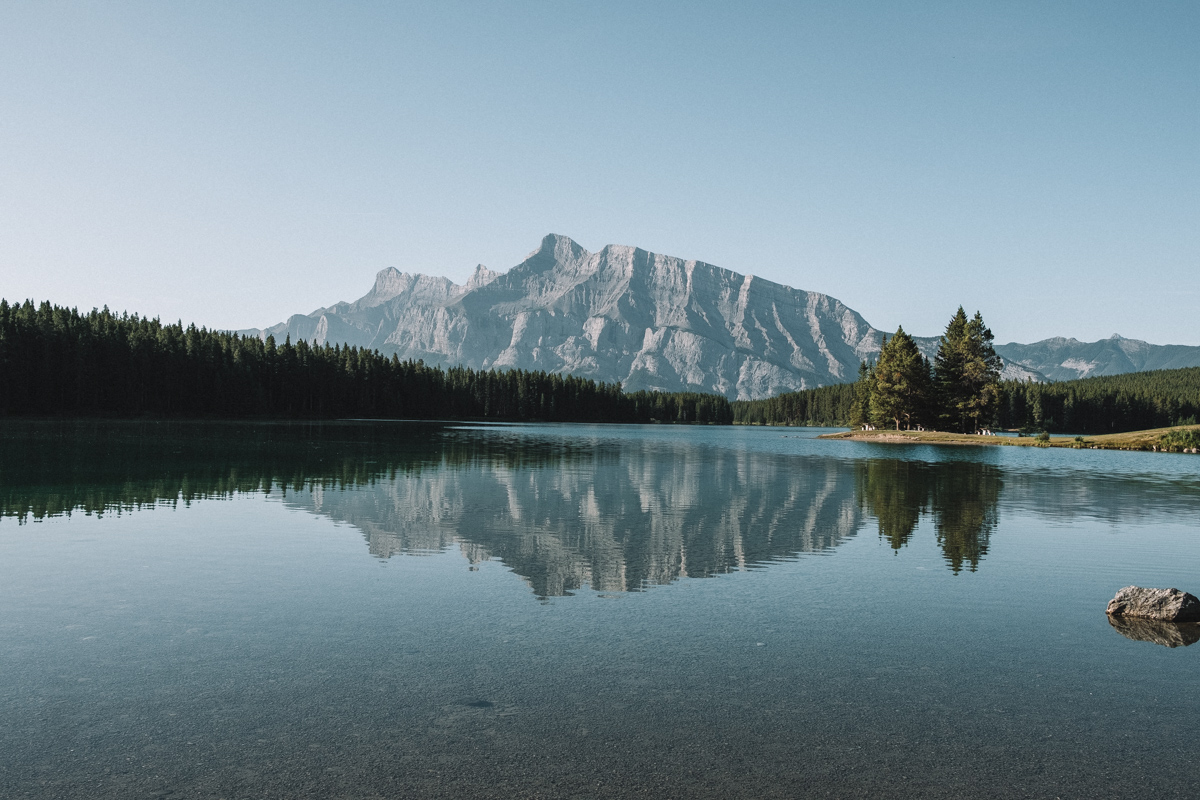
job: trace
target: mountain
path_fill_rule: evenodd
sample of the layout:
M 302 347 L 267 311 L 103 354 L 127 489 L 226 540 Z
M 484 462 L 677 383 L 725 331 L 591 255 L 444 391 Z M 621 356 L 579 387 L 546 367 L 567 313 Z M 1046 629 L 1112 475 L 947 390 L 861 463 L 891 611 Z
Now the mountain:
M 479 265 L 464 286 L 443 278 L 383 269 L 369 292 L 354 303 L 341 302 L 266 328 L 241 331 L 244 335 L 356 345 L 434 364 L 541 370 L 621 382 L 626 389 L 691 390 L 717 392 L 733 399 L 756 399 L 794 390 L 854 380 L 860 360 L 878 354 L 883 334 L 839 300 L 699 262 L 656 254 L 634 247 L 610 245 L 593 254 L 565 236 L 549 235 L 524 261 L 502 274 Z M 1200 348 L 1154 345 L 1118 338 L 1089 345 L 1066 339 L 998 346 L 1006 378 L 1041 380 L 1200 364 Z M 932 358 L 938 337 L 915 337 L 923 353 Z
M 1164 369 L 1172 369 L 1200 366 L 1200 347 L 1179 345 L 1157 345 L 1116 335 L 1090 344 L 1071 338 L 1056 337 L 1031 344 L 1010 343 L 996 346 L 996 352 L 1009 362 L 1035 371 L 1054 381 Z
M 638 248 L 612 245 L 592 254 L 567 237 L 550 235 L 522 262 L 502 275 L 480 266 L 465 287 L 440 278 L 383 270 L 369 294 L 355 302 L 334 305 L 249 334 L 364 346 L 429 363 L 460 364 L 476 368 L 518 368 L 575 374 L 620 383 L 627 389 L 694 390 L 717 392 L 733 398 L 753 398 L 854 379 L 859 361 L 879 350 L 881 334 L 856 312 L 827 295 L 795 289 L 700 262 L 659 255 Z

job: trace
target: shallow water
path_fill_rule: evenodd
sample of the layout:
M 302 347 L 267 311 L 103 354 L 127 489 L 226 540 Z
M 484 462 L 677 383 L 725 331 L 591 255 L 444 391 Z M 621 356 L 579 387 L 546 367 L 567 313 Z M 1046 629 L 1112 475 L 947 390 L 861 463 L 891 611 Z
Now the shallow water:
M 1128 638 L 1108 624 L 1104 604 L 1125 584 L 1200 589 L 1200 458 L 1182 455 L 817 441 L 810 430 L 562 425 L 6 423 L 0 433 L 0 797 L 792 797 L 799 796 L 1192 797 L 1200 726 L 1200 646 L 1165 636 L 1176 648 Z

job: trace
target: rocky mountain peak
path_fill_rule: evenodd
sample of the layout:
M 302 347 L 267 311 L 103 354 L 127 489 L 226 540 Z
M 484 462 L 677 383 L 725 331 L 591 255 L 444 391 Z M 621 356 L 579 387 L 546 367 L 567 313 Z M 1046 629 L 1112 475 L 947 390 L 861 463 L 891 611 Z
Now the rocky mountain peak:
M 516 368 L 578 375 L 621 384 L 628 390 L 707 391 L 743 400 L 855 379 L 860 360 L 878 354 L 883 333 L 835 298 L 744 275 L 703 262 L 667 256 L 624 245 L 608 245 L 593 254 L 565 235 L 549 234 L 524 261 L 502 274 L 480 264 L 462 287 L 443 277 L 405 273 L 393 268 L 380 271 L 370 292 L 355 303 L 341 303 L 247 334 L 361 346 L 409 359 L 481 369 Z M 1200 348 L 1163 347 L 1120 338 L 1089 344 L 1058 337 L 1032 345 L 1012 343 L 995 348 L 1005 362 L 1005 377 L 1041 380 L 1200 364 Z M 936 351 L 938 337 L 916 337 L 927 356 Z
M 567 236 L 552 233 L 546 235 L 539 246 L 527 256 L 523 265 L 527 264 L 540 268 L 549 268 L 555 265 L 576 262 L 586 258 L 591 254 Z
M 473 273 L 464 286 L 464 291 L 471 291 L 486 285 L 500 277 L 501 273 L 489 269 L 482 264 L 477 264 Z

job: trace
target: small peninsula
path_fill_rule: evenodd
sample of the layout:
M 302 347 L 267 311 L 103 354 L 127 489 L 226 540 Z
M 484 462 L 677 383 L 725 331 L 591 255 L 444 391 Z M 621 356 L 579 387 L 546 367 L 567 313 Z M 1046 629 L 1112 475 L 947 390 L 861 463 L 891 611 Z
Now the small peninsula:
M 902 444 L 984 445 L 1144 451 L 1197 453 L 1200 449 L 1200 425 L 1188 425 L 1092 436 L 1008 436 L 965 434 L 937 431 L 893 430 L 856 430 L 822 435 L 818 438 Z

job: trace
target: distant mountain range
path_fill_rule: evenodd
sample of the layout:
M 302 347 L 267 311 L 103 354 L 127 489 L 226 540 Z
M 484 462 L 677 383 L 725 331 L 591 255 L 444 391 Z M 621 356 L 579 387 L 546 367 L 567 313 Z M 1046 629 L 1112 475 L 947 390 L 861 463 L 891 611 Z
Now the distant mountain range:
M 788 391 L 855 380 L 859 362 L 879 352 L 883 334 L 839 300 L 695 261 L 656 254 L 634 247 L 610 245 L 592 254 L 567 237 L 550 234 L 524 261 L 502 274 L 480 265 L 464 286 L 443 278 L 383 269 L 368 294 L 353 303 L 341 302 L 266 328 L 239 331 L 247 335 L 366 347 L 434 364 L 541 370 L 621 382 L 626 389 L 692 390 L 721 393 L 732 399 L 756 399 Z M 1012 343 L 995 347 L 1004 361 L 1004 378 L 1052 380 L 1200 364 L 1200 347 L 1161 346 L 1115 337 L 1092 344 L 1058 338 L 1027 345 Z M 918 337 L 918 345 L 932 358 L 938 337 Z
M 1090 343 L 1081 342 L 1073 338 L 1056 337 L 1031 344 L 1012 343 L 996 346 L 997 353 L 1010 362 L 1027 367 L 1054 381 L 1124 373 L 1200 366 L 1200 347 L 1179 345 L 1156 345 L 1114 334 L 1110 338 Z

